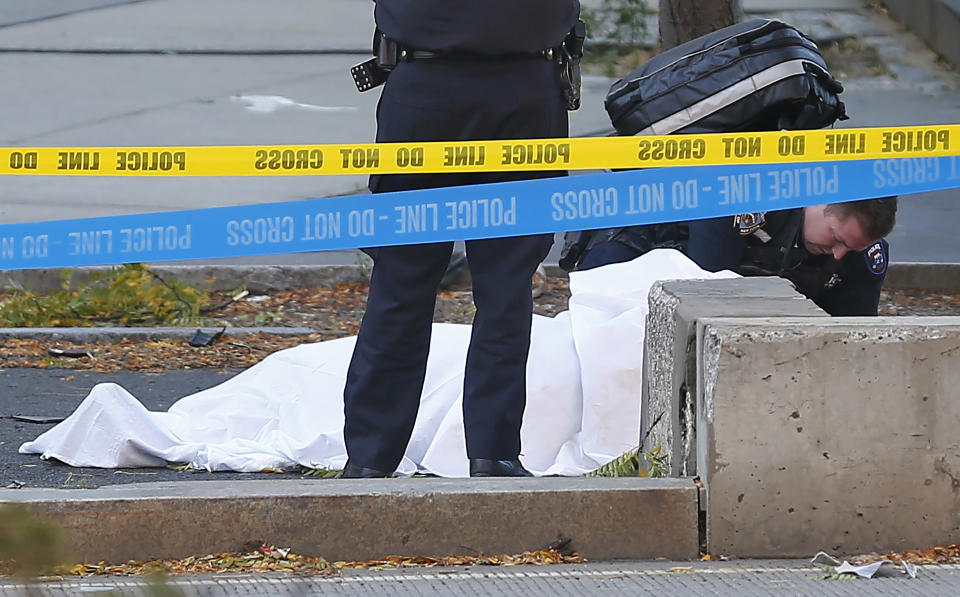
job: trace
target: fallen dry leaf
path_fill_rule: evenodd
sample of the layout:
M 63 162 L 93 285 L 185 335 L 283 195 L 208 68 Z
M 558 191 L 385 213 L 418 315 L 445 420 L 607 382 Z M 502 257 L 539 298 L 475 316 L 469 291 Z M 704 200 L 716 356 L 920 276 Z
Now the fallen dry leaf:
M 371 569 L 418 567 L 546 565 L 568 563 L 581 563 L 587 561 L 576 553 L 565 555 L 553 549 L 535 550 L 512 555 L 429 557 L 421 556 L 391 556 L 381 559 L 365 561 L 342 561 L 330 562 L 319 556 L 307 556 L 295 553 L 288 549 L 263 544 L 246 552 L 199 555 L 185 558 L 147 561 L 130 561 L 124 564 L 82 563 L 58 568 L 55 573 L 62 575 L 85 576 L 139 576 L 159 574 L 176 575 L 196 574 L 285 572 L 326 576 L 339 574 L 339 570 L 344 568 Z M 4 573 L 4 566 L 0 562 L 0 576 Z
M 911 550 L 899 552 L 889 552 L 885 554 L 867 554 L 847 558 L 854 564 L 864 564 L 886 559 L 898 564 L 904 561 L 915 565 L 936 564 L 947 564 L 960 563 L 960 545 L 954 544 Z

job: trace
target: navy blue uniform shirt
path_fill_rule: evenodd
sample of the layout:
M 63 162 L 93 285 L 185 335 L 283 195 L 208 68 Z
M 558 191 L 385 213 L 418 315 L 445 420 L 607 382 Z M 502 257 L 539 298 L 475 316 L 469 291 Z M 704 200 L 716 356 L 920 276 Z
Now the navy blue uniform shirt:
M 378 28 L 389 37 L 410 48 L 440 52 L 457 52 L 483 54 L 492 56 L 538 52 L 559 45 L 579 17 L 579 0 L 377 0 L 375 18 Z

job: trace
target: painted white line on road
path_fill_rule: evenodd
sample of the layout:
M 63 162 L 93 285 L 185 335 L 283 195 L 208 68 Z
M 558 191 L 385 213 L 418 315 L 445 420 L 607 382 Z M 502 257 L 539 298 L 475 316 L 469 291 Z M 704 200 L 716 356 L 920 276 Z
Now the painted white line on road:
M 282 108 L 295 108 L 312 111 L 329 112 L 356 112 L 358 108 L 347 106 L 323 106 L 297 102 L 289 98 L 281 96 L 249 95 L 242 95 L 240 96 L 231 96 L 231 100 L 237 103 L 241 103 L 246 104 L 246 109 L 254 112 L 271 113 Z
M 495 571 L 477 571 L 449 573 L 403 574 L 375 573 L 366 575 L 339 577 L 309 576 L 265 578 L 263 582 L 294 585 L 307 582 L 344 583 L 357 583 L 410 581 L 461 580 L 481 580 L 486 578 L 515 579 L 529 578 L 534 579 L 589 577 L 643 577 L 685 574 L 728 575 L 736 574 L 789 573 L 817 573 L 819 569 L 811 567 L 751 567 L 697 568 L 693 566 L 681 565 L 662 569 L 640 570 L 625 570 L 617 568 L 590 570 Z M 257 580 L 249 577 L 224 577 L 209 579 L 169 578 L 166 582 L 171 585 L 196 586 L 214 586 L 226 584 L 257 584 Z M 102 580 L 100 585 L 89 585 L 78 582 L 45 582 L 40 584 L 45 587 L 65 589 L 89 590 L 93 587 L 100 588 L 107 585 Z M 939 571 L 960 571 L 960 564 L 923 565 L 922 570 Z M 150 585 L 149 581 L 125 580 L 109 586 L 143 587 Z M 21 583 L 0 584 L 0 590 L 10 590 L 25 589 L 28 585 Z

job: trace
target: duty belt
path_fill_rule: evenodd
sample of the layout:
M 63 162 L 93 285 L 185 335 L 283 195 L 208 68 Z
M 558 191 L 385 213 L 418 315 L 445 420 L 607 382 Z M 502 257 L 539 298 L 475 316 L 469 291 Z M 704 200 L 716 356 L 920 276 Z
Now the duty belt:
M 462 62 L 495 62 L 526 59 L 541 59 L 554 60 L 554 48 L 533 53 L 517 53 L 494 55 L 483 54 L 471 52 L 438 52 L 406 48 L 401 46 L 398 52 L 398 60 L 411 61 L 439 61 Z
M 583 44 L 585 37 L 585 26 L 582 21 L 578 21 L 568 34 L 561 45 L 534 53 L 520 53 L 492 55 L 464 52 L 438 52 L 404 47 L 378 30 L 375 32 L 373 44 L 373 58 L 351 68 L 351 74 L 359 91 L 364 92 L 383 84 L 398 61 L 428 61 L 441 60 L 454 62 L 487 61 L 497 61 L 536 58 L 543 58 L 557 63 L 561 69 L 562 87 L 568 110 L 577 110 L 580 105 L 580 88 L 581 84 L 580 61 L 583 55 Z

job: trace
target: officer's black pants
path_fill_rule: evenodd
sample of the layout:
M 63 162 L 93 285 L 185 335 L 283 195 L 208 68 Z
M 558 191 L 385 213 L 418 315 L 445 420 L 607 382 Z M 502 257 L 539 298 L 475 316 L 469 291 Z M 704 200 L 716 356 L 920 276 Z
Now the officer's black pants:
M 452 242 L 369 249 L 374 262 L 368 303 L 348 372 L 345 393 L 345 440 L 351 464 L 393 472 L 404 454 L 415 422 L 423 384 L 437 288 L 451 256 Z M 556 66 L 540 58 L 494 62 L 447 63 L 443 62 L 401 63 L 390 76 L 378 107 L 378 142 L 565 137 L 569 133 Z M 526 400 L 525 377 L 532 311 L 531 278 L 552 244 L 552 234 L 467 241 L 466 250 L 472 277 L 476 311 L 467 358 L 464 382 L 464 421 L 469 458 L 514 459 L 520 454 L 520 426 Z M 373 193 L 556 176 L 564 172 L 373 176 L 369 184 Z M 456 190 L 451 189 L 450 200 L 457 199 Z M 486 156 L 491 162 L 500 156 Z
M 577 271 L 584 271 L 598 267 L 615 263 L 620 263 L 630 261 L 643 254 L 640 250 L 614 240 L 606 240 L 598 243 L 589 248 L 577 267 Z

